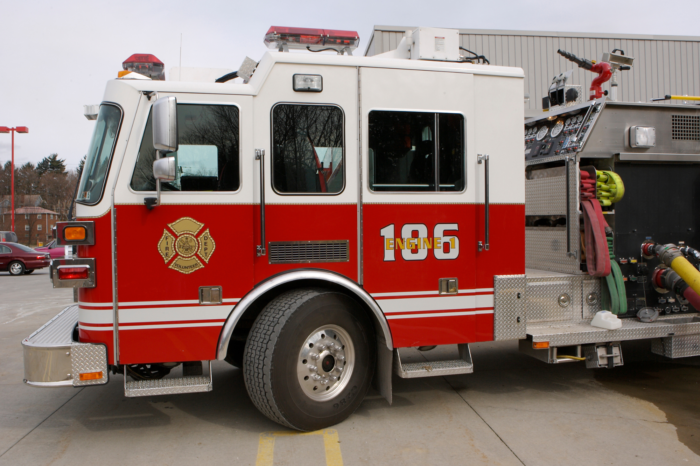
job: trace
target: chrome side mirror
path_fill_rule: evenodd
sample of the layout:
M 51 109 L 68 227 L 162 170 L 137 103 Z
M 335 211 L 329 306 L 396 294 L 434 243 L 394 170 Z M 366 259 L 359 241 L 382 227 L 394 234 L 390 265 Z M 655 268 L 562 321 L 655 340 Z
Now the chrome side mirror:
M 175 96 L 159 98 L 153 105 L 152 110 L 153 143 L 155 149 L 164 153 L 174 152 L 178 150 L 177 101 Z
M 156 197 L 149 197 L 144 199 L 144 203 L 149 210 L 160 204 L 161 187 L 160 185 L 161 181 L 173 181 L 175 178 L 175 157 L 160 158 L 161 153 L 177 152 L 178 148 L 177 101 L 175 96 L 170 96 L 157 99 L 152 108 L 153 145 L 156 150 L 156 158 L 153 164 L 153 174 L 156 181 Z
M 171 156 L 160 159 L 155 160 L 153 163 L 153 174 L 155 179 L 161 181 L 167 182 L 174 181 L 176 177 L 176 161 L 174 156 Z

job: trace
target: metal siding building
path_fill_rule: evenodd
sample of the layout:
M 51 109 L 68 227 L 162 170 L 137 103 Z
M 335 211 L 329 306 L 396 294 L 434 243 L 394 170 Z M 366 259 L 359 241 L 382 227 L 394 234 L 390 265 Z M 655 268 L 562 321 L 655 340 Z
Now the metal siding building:
M 581 68 L 557 54 L 559 48 L 589 60 L 600 60 L 602 53 L 618 48 L 635 59 L 632 70 L 618 73 L 618 97 L 620 101 L 645 102 L 668 94 L 700 96 L 700 37 L 557 32 L 460 29 L 460 46 L 486 56 L 493 65 L 522 67 L 525 73 L 525 93 L 531 98 L 526 104 L 526 116 L 537 115 L 542 109 L 542 100 L 554 76 L 569 69 L 575 69 L 571 84 L 582 84 L 584 101 L 588 96 L 588 91 L 591 82 L 597 75 Z M 376 26 L 365 52 L 367 57 L 396 49 L 406 31 L 412 31 L 415 27 Z M 609 89 L 609 82 L 604 85 L 604 89 Z

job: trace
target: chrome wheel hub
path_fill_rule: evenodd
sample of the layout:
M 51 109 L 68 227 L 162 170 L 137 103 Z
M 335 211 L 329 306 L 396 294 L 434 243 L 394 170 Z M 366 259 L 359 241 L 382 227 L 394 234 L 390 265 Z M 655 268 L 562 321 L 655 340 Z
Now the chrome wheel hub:
M 297 368 L 298 380 L 303 391 L 307 396 L 317 401 L 327 401 L 338 395 L 346 386 L 352 374 L 355 358 L 354 347 L 348 333 L 340 327 L 333 325 L 327 325 L 317 329 L 307 337 L 299 353 Z
M 11 265 L 11 272 L 14 274 L 19 274 L 21 271 L 21 265 L 16 263 L 15 263 Z

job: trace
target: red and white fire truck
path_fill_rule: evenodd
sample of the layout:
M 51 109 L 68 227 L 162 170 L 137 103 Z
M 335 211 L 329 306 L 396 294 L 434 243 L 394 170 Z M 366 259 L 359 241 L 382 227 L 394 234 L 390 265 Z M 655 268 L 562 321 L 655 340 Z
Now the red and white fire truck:
M 543 305 L 539 292 L 551 293 L 557 309 L 600 310 L 598 278 L 559 274 L 553 285 L 534 273 L 535 294 L 527 301 L 525 170 L 523 151 L 523 70 L 480 63 L 460 51 L 458 31 L 419 28 L 401 42 L 397 50 L 373 57 L 351 56 L 360 39 L 355 32 L 273 27 L 264 38 L 272 50 L 257 63 L 247 59 L 239 70 L 214 82 L 163 81 L 132 72 L 107 83 L 77 197 L 77 219 L 57 225 L 59 243 L 76 249 L 76 254 L 53 262 L 50 276 L 55 287 L 74 287 L 77 301 L 24 341 L 26 383 L 35 386 L 85 386 L 106 384 L 112 374 L 122 374 L 126 397 L 212 391 L 211 361 L 225 360 L 242 369 L 249 396 L 265 416 L 292 429 L 313 430 L 343 421 L 359 406 L 373 380 L 384 397 L 391 402 L 391 378 L 472 373 L 469 343 L 519 339 L 528 352 L 541 352 L 550 363 L 582 359 L 582 345 L 631 339 L 621 335 L 560 341 L 527 329 L 527 315 Z M 398 348 L 419 347 L 424 350 L 438 345 L 458 345 L 459 359 L 425 364 L 402 364 Z M 618 346 L 597 356 L 621 362 Z M 330 50 L 338 53 L 289 53 L 289 49 Z

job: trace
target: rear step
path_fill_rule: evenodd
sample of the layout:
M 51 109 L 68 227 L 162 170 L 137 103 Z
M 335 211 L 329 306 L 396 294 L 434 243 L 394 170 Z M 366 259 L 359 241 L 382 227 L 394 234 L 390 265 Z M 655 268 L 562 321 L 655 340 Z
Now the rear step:
M 399 351 L 397 348 L 394 353 L 394 370 L 397 375 L 402 378 L 416 378 L 466 374 L 473 373 L 473 367 L 469 344 L 460 344 L 458 347 L 460 359 L 453 360 L 433 361 L 428 361 L 402 364 Z
M 125 375 L 125 397 L 133 397 L 174 394 L 205 392 L 212 391 L 213 387 L 211 361 L 205 361 L 208 371 L 208 375 L 196 376 L 188 376 L 158 379 L 142 380 L 132 380 L 128 381 Z

